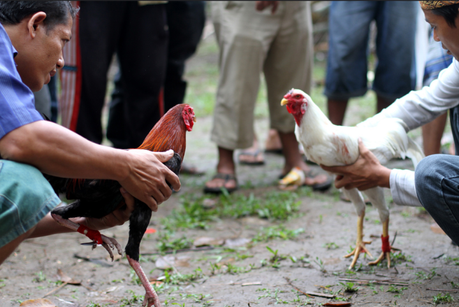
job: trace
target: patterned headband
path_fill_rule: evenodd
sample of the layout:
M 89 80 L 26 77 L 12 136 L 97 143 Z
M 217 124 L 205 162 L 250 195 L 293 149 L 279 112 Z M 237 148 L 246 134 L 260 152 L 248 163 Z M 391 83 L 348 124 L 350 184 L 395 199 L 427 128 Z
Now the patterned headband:
M 426 1 L 419 1 L 420 4 L 422 9 L 426 10 L 430 10 L 435 9 L 446 6 L 457 4 L 459 3 L 459 1 L 443 1 L 430 0 Z

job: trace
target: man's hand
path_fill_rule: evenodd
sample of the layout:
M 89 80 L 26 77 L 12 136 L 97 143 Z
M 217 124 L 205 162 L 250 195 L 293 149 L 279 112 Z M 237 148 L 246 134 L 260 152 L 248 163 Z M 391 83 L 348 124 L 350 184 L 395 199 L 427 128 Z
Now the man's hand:
M 271 12 L 273 15 L 276 11 L 279 3 L 279 1 L 256 1 L 256 8 L 258 11 L 262 11 L 267 7 L 272 6 Z
M 107 215 L 101 218 L 88 218 L 90 217 L 82 218 L 72 218 L 71 220 L 76 223 L 84 225 L 91 229 L 96 230 L 101 230 L 113 227 L 122 225 L 129 220 L 130 216 L 134 209 L 135 200 L 133 196 L 126 192 L 125 188 L 120 188 L 120 191 L 125 201 L 125 205 L 123 205 Z
M 359 138 L 359 150 L 360 154 L 358 159 L 354 164 L 345 166 L 335 166 L 331 167 L 319 165 L 325 170 L 333 173 L 337 175 L 335 179 L 335 187 L 339 189 L 343 187 L 346 189 L 358 188 L 356 189 L 363 191 L 377 186 L 389 188 L 390 186 L 390 174 L 391 170 L 381 165 L 379 161 L 373 153 L 366 148 L 361 140 Z
M 132 158 L 128 161 L 130 170 L 129 175 L 119 182 L 126 190 L 131 195 L 148 205 L 152 211 L 157 211 L 158 205 L 168 199 L 172 194 L 172 189 L 166 184 L 169 183 L 175 191 L 179 191 L 181 186 L 178 176 L 166 167 L 162 162 L 166 162 L 173 156 L 174 152 L 170 150 L 166 152 L 151 152 L 146 150 L 134 149 L 129 151 Z

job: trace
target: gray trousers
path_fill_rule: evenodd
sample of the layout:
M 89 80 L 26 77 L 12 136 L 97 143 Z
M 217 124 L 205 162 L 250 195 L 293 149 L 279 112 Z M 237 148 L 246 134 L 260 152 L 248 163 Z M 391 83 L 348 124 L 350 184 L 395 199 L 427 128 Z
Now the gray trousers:
M 298 88 L 310 93 L 312 74 L 313 56 L 312 25 L 310 3 L 301 1 L 281 1 L 275 14 L 271 14 L 271 7 L 261 12 L 256 10 L 254 1 L 216 1 L 212 3 L 212 18 L 219 47 L 219 66 L 220 72 L 217 91 L 211 140 L 221 147 L 228 149 L 246 148 L 251 146 L 254 138 L 254 110 L 260 84 L 260 77 L 263 72 L 267 85 L 267 92 L 270 120 L 270 127 L 284 133 L 293 132 L 295 124 L 293 117 L 279 104 L 284 95 L 292 88 Z

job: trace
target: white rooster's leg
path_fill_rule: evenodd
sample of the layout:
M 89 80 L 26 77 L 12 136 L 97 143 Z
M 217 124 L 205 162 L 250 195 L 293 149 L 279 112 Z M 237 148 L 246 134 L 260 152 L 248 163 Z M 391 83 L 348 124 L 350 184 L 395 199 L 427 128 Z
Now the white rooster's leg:
M 371 243 L 371 241 L 363 241 L 363 226 L 365 214 L 365 205 L 364 200 L 360 192 L 356 189 L 347 190 L 343 189 L 344 195 L 349 198 L 354 205 L 358 216 L 357 227 L 357 233 L 356 246 L 354 250 L 350 253 L 344 256 L 346 258 L 354 256 L 353 260 L 348 269 L 352 269 L 355 265 L 359 257 L 360 253 L 364 252 L 368 254 L 372 259 L 373 257 L 370 252 L 366 249 L 365 245 Z
M 383 188 L 378 187 L 366 190 L 364 193 L 368 197 L 371 202 L 378 210 L 381 222 L 383 226 L 381 238 L 382 242 L 382 251 L 379 257 L 374 261 L 369 263 L 369 265 L 375 265 L 381 262 L 385 258 L 387 259 L 388 267 L 389 269 L 391 265 L 390 254 L 391 250 L 398 250 L 390 246 L 389 239 L 389 218 L 390 214 L 389 210 L 385 201 L 384 192 Z

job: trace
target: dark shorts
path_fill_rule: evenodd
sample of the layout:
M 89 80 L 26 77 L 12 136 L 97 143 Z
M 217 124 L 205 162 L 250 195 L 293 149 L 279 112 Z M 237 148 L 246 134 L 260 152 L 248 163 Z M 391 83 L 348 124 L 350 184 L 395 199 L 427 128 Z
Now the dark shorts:
M 414 53 L 417 10 L 419 5 L 416 1 L 332 1 L 330 9 L 329 24 L 329 46 L 327 63 L 326 82 L 324 94 L 330 99 L 345 100 L 354 97 L 362 96 L 367 92 L 368 86 L 367 81 L 368 59 L 369 52 L 368 45 L 371 21 L 375 20 L 378 28 L 376 43 L 377 62 L 372 89 L 381 97 L 394 100 L 406 94 L 415 87 L 415 76 Z
M 4 160 L 0 160 L 0 248 L 26 232 L 36 225 L 43 217 L 61 202 L 49 183 L 38 169 L 30 165 Z

